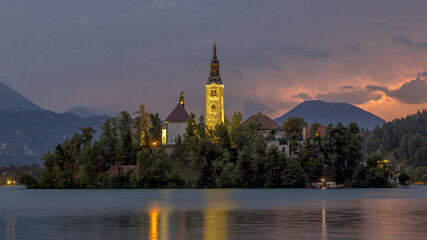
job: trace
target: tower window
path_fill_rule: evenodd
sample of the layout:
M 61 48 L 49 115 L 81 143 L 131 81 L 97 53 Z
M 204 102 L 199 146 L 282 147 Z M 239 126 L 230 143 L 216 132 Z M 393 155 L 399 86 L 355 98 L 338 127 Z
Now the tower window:
M 217 96 L 217 90 L 211 90 L 211 96 Z
M 214 110 L 216 108 L 215 105 L 212 105 L 211 108 L 212 109 Z

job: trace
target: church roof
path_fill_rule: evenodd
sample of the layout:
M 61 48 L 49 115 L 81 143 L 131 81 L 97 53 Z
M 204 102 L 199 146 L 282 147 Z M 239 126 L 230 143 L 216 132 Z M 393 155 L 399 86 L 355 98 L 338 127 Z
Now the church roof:
M 322 126 L 318 126 L 316 133 L 320 134 L 318 135 L 323 138 L 326 134 L 327 130 L 327 126 L 320 125 Z M 310 125 L 306 127 L 306 136 L 309 138 L 310 137 L 311 125 Z
M 242 123 L 241 125 L 245 126 L 249 124 L 249 122 L 254 121 L 258 121 L 261 123 L 260 130 L 270 130 L 274 129 L 283 130 L 283 128 L 273 120 L 269 117 L 267 115 L 263 115 L 257 114 L 258 115 L 253 115 L 251 116 Z
M 165 122 L 187 122 L 187 121 L 190 117 L 189 113 L 186 110 L 183 105 L 179 103 L 166 119 Z

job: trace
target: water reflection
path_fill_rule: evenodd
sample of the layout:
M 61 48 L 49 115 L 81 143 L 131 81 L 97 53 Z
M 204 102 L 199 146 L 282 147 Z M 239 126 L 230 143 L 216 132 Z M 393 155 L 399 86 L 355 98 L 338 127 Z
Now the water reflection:
M 11 218 L 6 220 L 5 233 L 6 231 L 6 240 L 15 240 L 16 238 L 15 232 L 16 228 L 15 223 L 15 219 L 13 218 Z
M 322 195 L 317 191 L 279 190 L 162 190 L 158 191 L 115 191 L 109 192 L 99 191 L 87 198 L 87 194 L 92 191 L 77 191 L 72 194 L 80 194 L 79 198 L 55 196 L 55 202 L 70 201 L 60 206 L 46 206 L 38 209 L 31 205 L 33 209 L 29 211 L 18 203 L 11 204 L 3 200 L 8 196 L 0 198 L 0 239 L 12 240 L 19 239 L 103 239 L 147 239 L 154 240 L 185 239 L 216 239 L 220 240 L 231 239 L 318 239 L 326 240 L 341 239 L 372 239 L 376 240 L 413 239 L 425 239 L 427 232 L 427 191 L 424 198 L 418 197 L 413 199 L 395 198 L 357 198 L 357 190 L 348 191 L 347 194 L 354 194 L 355 200 L 328 199 L 328 194 L 338 194 L 344 191 L 329 191 Z M 311 201 L 304 202 L 294 198 L 295 194 L 301 194 Z M 82 200 L 86 195 L 85 202 L 93 198 L 98 205 L 86 205 Z M 39 198 L 32 201 L 50 201 L 49 198 Z M 20 191 L 15 194 L 30 193 L 29 191 Z M 58 192 L 48 192 L 54 195 Z M 116 198 L 115 202 L 109 199 Z
M 322 240 L 326 240 L 327 239 L 327 235 L 326 218 L 326 213 L 325 200 L 322 200 L 322 232 L 321 237 L 322 235 Z
M 204 219 L 204 240 L 227 240 L 227 225 L 228 227 L 227 216 L 228 212 L 235 206 L 232 200 L 231 191 L 227 190 L 219 190 L 215 191 L 206 191 L 204 196 L 205 196 Z
M 153 240 L 158 240 L 158 210 L 156 209 L 152 209 L 150 212 L 150 239 Z

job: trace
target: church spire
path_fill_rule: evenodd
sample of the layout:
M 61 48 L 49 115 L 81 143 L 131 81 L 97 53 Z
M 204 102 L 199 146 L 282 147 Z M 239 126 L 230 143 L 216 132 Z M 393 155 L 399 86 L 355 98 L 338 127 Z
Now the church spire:
M 185 101 L 183 89 L 181 89 L 181 91 L 179 99 L 179 103 L 184 107 L 185 107 Z
M 208 82 L 215 81 L 221 82 L 221 78 L 219 72 L 219 66 L 220 66 L 219 62 L 217 58 L 216 45 L 216 41 L 214 41 L 213 52 L 213 56 L 210 65 L 210 75 L 208 79 Z
M 216 41 L 214 40 L 213 55 L 212 62 L 218 62 L 217 58 L 216 47 Z

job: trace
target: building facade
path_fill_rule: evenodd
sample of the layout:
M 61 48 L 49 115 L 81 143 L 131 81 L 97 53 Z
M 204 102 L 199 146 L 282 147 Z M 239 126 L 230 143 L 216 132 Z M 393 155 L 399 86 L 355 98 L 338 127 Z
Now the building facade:
M 224 85 L 220 76 L 219 71 L 220 64 L 217 58 L 216 49 L 216 45 L 214 42 L 213 52 L 213 56 L 212 60 L 210 64 L 210 75 L 205 85 L 206 89 L 206 127 L 211 129 L 215 128 L 215 126 L 219 124 L 224 123 L 224 98 L 223 100 L 224 92 Z
M 181 91 L 178 104 L 165 120 L 165 125 L 162 130 L 162 145 L 175 145 L 175 141 L 178 136 L 182 136 L 184 135 L 188 119 L 191 117 L 185 108 L 185 102 L 184 93 L 185 92 Z
M 258 115 L 253 115 L 251 116 L 243 122 L 240 124 L 243 126 L 247 126 L 250 122 L 254 121 L 260 123 L 260 128 L 259 130 L 263 137 L 267 138 L 271 133 L 274 133 L 273 139 L 271 139 L 267 142 L 267 146 L 274 145 L 278 147 L 278 149 L 284 151 L 288 153 L 289 151 L 289 145 L 285 135 L 284 129 L 273 120 L 269 117 L 267 115 L 257 114 Z

